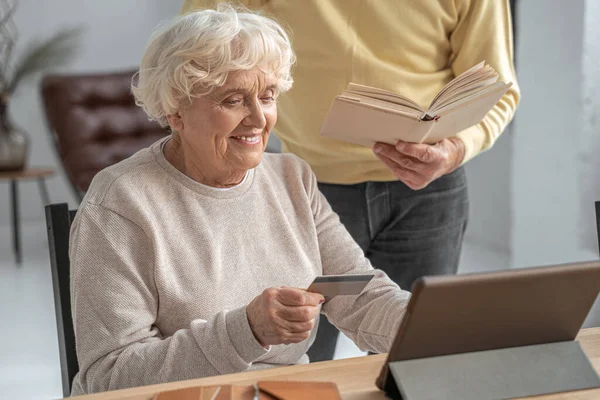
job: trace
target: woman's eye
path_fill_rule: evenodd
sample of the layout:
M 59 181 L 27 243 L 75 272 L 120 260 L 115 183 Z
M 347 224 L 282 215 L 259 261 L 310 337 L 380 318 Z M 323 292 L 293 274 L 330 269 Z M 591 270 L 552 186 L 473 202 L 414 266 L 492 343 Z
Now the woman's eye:
M 240 99 L 230 99 L 225 101 L 225 103 L 229 105 L 236 105 L 242 102 L 242 100 Z
M 266 102 L 271 102 L 275 101 L 275 97 L 273 96 L 265 96 L 267 97 L 262 97 L 262 100 Z

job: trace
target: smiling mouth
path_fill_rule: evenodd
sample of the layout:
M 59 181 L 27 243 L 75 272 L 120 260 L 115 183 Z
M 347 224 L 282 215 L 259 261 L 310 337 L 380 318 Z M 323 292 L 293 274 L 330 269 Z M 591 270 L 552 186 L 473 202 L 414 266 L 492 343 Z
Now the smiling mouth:
M 232 139 L 234 139 L 244 144 L 253 145 L 257 144 L 261 142 L 261 136 L 259 135 L 255 135 L 251 136 L 232 136 Z

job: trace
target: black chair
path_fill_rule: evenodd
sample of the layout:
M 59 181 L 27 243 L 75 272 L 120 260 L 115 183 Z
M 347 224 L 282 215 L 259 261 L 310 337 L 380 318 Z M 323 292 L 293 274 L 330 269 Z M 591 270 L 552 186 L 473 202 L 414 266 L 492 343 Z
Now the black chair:
M 71 224 L 76 214 L 76 210 L 69 210 L 67 203 L 46 205 L 45 210 L 51 267 L 59 347 L 63 392 L 64 398 L 70 395 L 72 381 L 79 369 L 76 352 L 73 324 L 71 312 L 70 293 L 69 237 Z
M 596 219 L 597 233 L 598 244 L 599 250 L 599 255 L 600 253 L 600 201 L 596 201 L 595 204 Z

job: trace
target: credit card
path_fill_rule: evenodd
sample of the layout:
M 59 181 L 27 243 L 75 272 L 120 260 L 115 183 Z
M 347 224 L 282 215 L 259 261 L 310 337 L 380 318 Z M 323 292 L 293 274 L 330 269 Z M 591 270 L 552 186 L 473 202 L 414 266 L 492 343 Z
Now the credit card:
M 333 275 L 317 276 L 308 288 L 307 291 L 321 294 L 328 300 L 339 295 L 359 295 L 374 276 L 374 274 L 363 274 L 361 275 Z

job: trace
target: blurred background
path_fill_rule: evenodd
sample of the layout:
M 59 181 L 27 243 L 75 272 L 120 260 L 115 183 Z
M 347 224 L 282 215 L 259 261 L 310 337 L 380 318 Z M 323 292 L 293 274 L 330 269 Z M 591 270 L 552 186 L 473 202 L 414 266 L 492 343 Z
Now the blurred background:
M 467 164 L 471 204 L 469 224 L 459 273 L 533 266 L 599 259 L 593 201 L 600 200 L 600 36 L 600 2 L 593 0 L 517 0 L 514 11 L 516 69 L 522 93 L 522 99 L 513 122 L 490 151 Z M 19 183 L 23 263 L 18 267 L 13 254 L 11 227 L 10 185 L 0 180 L 0 318 L 3 328 L 0 334 L 0 396 L 27 398 L 56 398 L 62 395 L 51 276 L 43 204 L 35 181 Z M 21 0 L 12 19 L 18 33 L 14 51 L 17 55 L 30 40 L 47 38 L 66 26 L 82 26 L 81 45 L 73 61 L 60 69 L 61 73 L 109 74 L 134 71 L 140 60 L 150 33 L 157 24 L 180 13 L 181 1 L 147 0 L 41 0 Z M 79 201 L 77 182 L 81 168 L 88 168 L 85 163 L 64 164 L 59 156 L 43 101 L 40 77 L 20 87 L 10 101 L 9 110 L 11 121 L 27 134 L 30 142 L 28 166 L 49 167 L 57 172 L 46 180 L 51 203 L 66 202 L 75 209 Z M 361 354 L 342 337 L 336 358 Z M 593 310 L 585 326 L 600 326 L 600 310 Z M 60 122 L 61 110 L 50 98 L 50 108 L 60 115 L 51 117 Z M 144 136 L 142 128 L 150 126 L 140 121 L 136 137 Z M 80 83 L 80 93 L 87 93 L 87 83 Z M 276 151 L 279 143 L 274 139 L 269 148 Z M 132 144 L 124 139 L 124 148 Z

